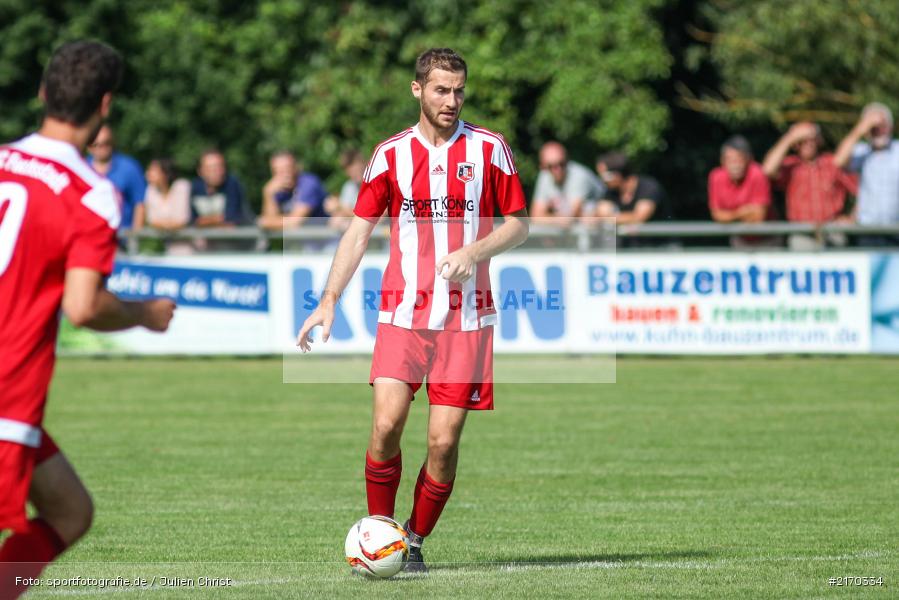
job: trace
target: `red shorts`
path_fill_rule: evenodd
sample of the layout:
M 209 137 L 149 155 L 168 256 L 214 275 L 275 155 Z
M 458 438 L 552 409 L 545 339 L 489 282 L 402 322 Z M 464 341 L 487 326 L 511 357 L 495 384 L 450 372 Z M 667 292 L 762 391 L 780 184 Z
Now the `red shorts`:
M 426 390 L 431 405 L 448 405 L 473 410 L 493 410 L 493 327 L 487 327 L 473 331 L 412 330 L 381 322 L 378 326 L 370 378 L 370 384 L 378 377 L 387 377 L 401 380 L 409 384 L 415 394 L 420 388 L 427 376 Z
M 24 531 L 27 527 L 26 504 L 28 498 L 32 476 L 35 467 L 60 451 L 49 434 L 42 429 L 40 447 L 36 448 L 13 442 L 0 441 L 0 490 L 4 490 L 0 497 L 0 531 L 9 529 L 18 532 Z

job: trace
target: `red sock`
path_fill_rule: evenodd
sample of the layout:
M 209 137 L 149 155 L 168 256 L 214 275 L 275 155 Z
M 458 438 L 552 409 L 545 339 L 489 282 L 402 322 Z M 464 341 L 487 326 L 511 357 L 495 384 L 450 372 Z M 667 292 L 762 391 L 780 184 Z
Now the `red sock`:
M 401 453 L 386 461 L 380 462 L 373 460 L 370 454 L 366 451 L 365 479 L 369 514 L 385 516 L 393 518 L 396 497 L 402 474 L 402 457 Z
M 20 580 L 38 577 L 46 565 L 63 552 L 67 546 L 52 527 L 40 518 L 36 518 L 29 521 L 28 529 L 22 533 L 17 533 L 8 538 L 0 548 L 0 599 L 16 599 L 26 591 L 28 587 Z M 17 585 L 16 577 L 20 578 Z
M 439 518 L 441 513 L 451 494 L 453 487 L 453 481 L 441 483 L 434 480 L 426 473 L 426 466 L 422 466 L 414 491 L 414 502 L 409 524 L 409 530 L 424 538 L 431 533 Z

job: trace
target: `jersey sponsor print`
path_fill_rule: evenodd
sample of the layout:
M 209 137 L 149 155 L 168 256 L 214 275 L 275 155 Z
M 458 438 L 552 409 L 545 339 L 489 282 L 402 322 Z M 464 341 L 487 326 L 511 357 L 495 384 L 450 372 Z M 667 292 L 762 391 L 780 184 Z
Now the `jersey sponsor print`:
M 456 131 L 448 141 L 436 148 L 427 141 L 416 126 L 403 131 L 388 139 L 376 148 L 365 172 L 354 214 L 367 219 L 379 219 L 386 211 L 391 227 L 390 257 L 382 282 L 379 321 L 410 329 L 469 331 L 496 324 L 496 312 L 489 281 L 489 260 L 478 263 L 474 277 L 462 283 L 449 282 L 436 274 L 436 263 L 450 253 L 487 236 L 493 230 L 493 217 L 523 210 L 526 205 L 523 190 L 508 146 L 500 135 L 460 120 Z

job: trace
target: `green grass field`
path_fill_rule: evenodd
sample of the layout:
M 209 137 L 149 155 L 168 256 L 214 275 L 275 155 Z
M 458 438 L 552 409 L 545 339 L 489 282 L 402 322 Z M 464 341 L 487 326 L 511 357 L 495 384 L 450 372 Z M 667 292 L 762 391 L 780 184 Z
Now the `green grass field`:
M 897 597 L 899 586 L 899 471 L 899 360 L 881 358 L 620 359 L 616 385 L 498 385 L 496 412 L 472 415 L 467 426 L 455 492 L 424 554 L 433 569 L 429 577 L 373 581 L 352 577 L 342 558 L 343 535 L 365 509 L 362 462 L 370 418 L 370 390 L 364 385 L 282 385 L 280 360 L 60 360 L 51 394 L 47 424 L 92 491 L 97 507 L 95 526 L 86 538 L 45 573 L 45 583 L 28 597 L 84 596 L 175 598 L 742 598 Z M 412 482 L 423 457 L 426 402 L 418 401 L 404 439 L 405 475 L 398 502 L 398 520 L 409 515 Z M 48 579 L 77 577 L 157 577 L 157 585 L 139 591 L 79 586 L 49 587 Z M 232 588 L 174 588 L 158 586 L 159 577 L 231 577 Z M 829 586 L 829 577 L 881 576 L 882 587 Z

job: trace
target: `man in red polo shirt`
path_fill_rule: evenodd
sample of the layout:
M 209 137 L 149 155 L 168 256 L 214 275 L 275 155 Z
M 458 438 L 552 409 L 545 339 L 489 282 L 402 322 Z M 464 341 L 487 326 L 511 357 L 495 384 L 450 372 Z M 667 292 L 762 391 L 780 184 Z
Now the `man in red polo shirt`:
M 822 138 L 819 126 L 810 122 L 801 122 L 793 125 L 767 154 L 762 166 L 763 171 L 774 183 L 775 187 L 785 191 L 787 220 L 797 222 L 819 224 L 847 218 L 842 215 L 845 206 L 847 194 L 856 195 L 858 187 L 857 178 L 837 167 L 833 161 L 833 153 L 820 153 Z M 821 243 L 812 236 L 795 234 L 789 237 L 790 248 L 801 250 L 819 249 Z M 845 245 L 845 236 L 828 237 L 827 242 L 832 245 Z M 788 154 L 792 148 L 795 154 Z
M 709 208 L 714 221 L 722 223 L 742 222 L 747 223 L 756 223 L 773 219 L 770 183 L 759 164 L 753 160 L 750 144 L 743 136 L 736 135 L 730 138 L 723 144 L 721 151 L 721 165 L 710 172 L 708 182 Z M 777 238 L 762 237 L 732 236 L 731 245 L 735 247 L 780 245 Z

